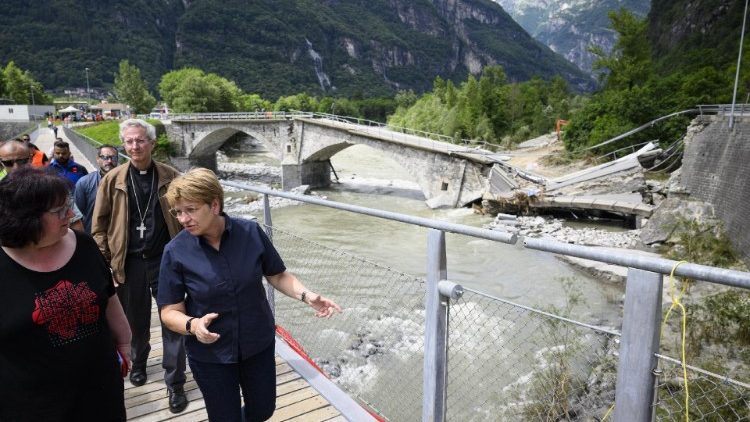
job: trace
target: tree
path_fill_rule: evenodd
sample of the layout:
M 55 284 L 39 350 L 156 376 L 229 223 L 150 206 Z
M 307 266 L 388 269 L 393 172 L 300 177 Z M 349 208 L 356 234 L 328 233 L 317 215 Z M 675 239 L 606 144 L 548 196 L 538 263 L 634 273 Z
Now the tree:
M 647 19 L 638 17 L 622 7 L 618 12 L 613 11 L 609 12 L 612 27 L 618 34 L 618 39 L 614 45 L 612 51 L 607 55 L 600 47 L 594 47 L 590 51 L 599 57 L 593 64 L 593 70 L 607 70 L 601 74 L 606 81 L 604 86 L 609 89 L 625 89 L 646 83 L 652 75 L 651 47 L 647 37 Z
M 257 112 L 269 110 L 272 108 L 272 103 L 269 101 L 264 99 L 258 94 L 245 94 L 240 96 L 239 100 L 240 102 L 240 109 L 244 111 Z
M 129 105 L 133 111 L 139 114 L 149 113 L 156 103 L 156 100 L 147 89 L 145 81 L 141 77 L 141 71 L 134 65 L 130 65 L 128 60 L 122 60 L 119 64 L 119 69 L 115 76 L 114 88 L 116 99 Z
M 243 104 L 242 98 L 243 92 L 237 87 L 235 83 L 213 73 L 205 74 L 202 70 L 195 68 L 184 68 L 179 70 L 169 72 L 162 77 L 159 87 L 160 94 L 175 112 L 195 113 L 200 112 L 231 112 L 239 110 Z
M 0 81 L 0 97 L 7 98 L 18 104 L 51 104 L 51 98 L 45 94 L 43 86 L 32 77 L 28 71 L 23 70 L 16 66 L 14 62 L 10 61 L 1 72 Z
M 316 98 L 312 97 L 305 93 L 298 94 L 279 98 L 274 106 L 274 111 L 282 111 L 286 112 L 291 111 L 311 111 L 313 112 L 318 110 L 318 102 Z

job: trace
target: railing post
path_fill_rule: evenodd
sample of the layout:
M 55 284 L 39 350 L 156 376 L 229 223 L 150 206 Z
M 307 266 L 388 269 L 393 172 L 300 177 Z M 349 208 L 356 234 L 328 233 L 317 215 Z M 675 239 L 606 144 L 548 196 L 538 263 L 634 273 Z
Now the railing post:
M 428 233 L 427 262 L 427 286 L 425 312 L 425 343 L 423 373 L 423 399 L 422 422 L 441 422 L 445 421 L 446 344 L 447 322 L 447 308 L 440 295 L 439 288 L 439 282 L 447 278 L 447 265 L 445 243 L 445 232 L 431 228 Z
M 614 422 L 646 422 L 651 420 L 654 394 L 654 372 L 658 360 L 654 354 L 658 352 L 660 329 L 663 279 L 661 274 L 630 268 L 628 272 L 625 297 L 622 330 L 616 386 Z
M 264 217 L 265 231 L 272 243 L 273 241 L 273 231 L 271 213 L 270 203 L 268 194 L 263 194 Z M 266 291 L 267 299 L 270 306 L 271 311 L 275 316 L 275 307 L 274 288 L 267 282 Z

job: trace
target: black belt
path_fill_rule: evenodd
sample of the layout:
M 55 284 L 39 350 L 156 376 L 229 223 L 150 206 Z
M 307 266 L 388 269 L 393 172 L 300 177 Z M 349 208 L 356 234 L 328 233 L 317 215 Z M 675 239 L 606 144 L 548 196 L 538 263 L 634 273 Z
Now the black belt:
M 134 258 L 146 260 L 159 259 L 161 258 L 162 252 L 155 253 L 137 252 L 131 252 L 127 254 L 127 258 L 130 259 Z

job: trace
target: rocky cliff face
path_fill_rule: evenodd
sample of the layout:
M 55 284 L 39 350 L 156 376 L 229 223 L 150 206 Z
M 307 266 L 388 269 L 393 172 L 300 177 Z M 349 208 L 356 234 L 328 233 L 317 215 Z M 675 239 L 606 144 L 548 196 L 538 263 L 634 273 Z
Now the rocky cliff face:
M 540 41 L 586 72 L 591 72 L 591 66 L 595 56 L 588 51 L 591 46 L 598 46 L 606 51 L 610 51 L 617 35 L 610 29 L 609 20 L 607 15 L 610 10 L 627 9 L 640 16 L 644 16 L 649 12 L 650 0 L 493 0 L 499 4 L 527 31 L 536 39 Z

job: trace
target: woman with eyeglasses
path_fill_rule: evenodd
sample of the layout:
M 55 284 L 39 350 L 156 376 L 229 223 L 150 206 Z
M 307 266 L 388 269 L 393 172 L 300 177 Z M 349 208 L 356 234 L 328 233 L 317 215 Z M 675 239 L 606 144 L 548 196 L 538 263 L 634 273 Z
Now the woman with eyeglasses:
M 50 170 L 25 166 L 8 174 L 0 183 L 0 320 L 0 421 L 70 421 L 75 420 L 124 421 L 126 417 L 124 404 L 123 379 L 128 367 L 131 333 L 115 291 L 110 270 L 94 241 L 89 235 L 70 229 L 71 203 L 65 180 Z
M 260 226 L 254 221 L 230 217 L 223 212 L 223 191 L 214 173 L 207 169 L 193 169 L 171 181 L 166 196 L 172 213 L 184 228 L 165 248 L 161 265 L 157 298 L 163 323 L 172 331 L 185 335 L 185 344 L 191 369 L 204 398 L 209 420 L 213 422 L 234 421 L 263 421 L 271 417 L 275 409 L 276 388 L 275 365 L 275 322 L 261 281 L 264 276 L 275 289 L 312 307 L 317 317 L 329 317 L 342 310 L 336 303 L 307 289 L 292 273 L 288 272 L 280 256 Z M 240 392 L 244 398 L 244 409 L 241 402 Z

